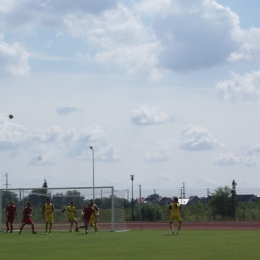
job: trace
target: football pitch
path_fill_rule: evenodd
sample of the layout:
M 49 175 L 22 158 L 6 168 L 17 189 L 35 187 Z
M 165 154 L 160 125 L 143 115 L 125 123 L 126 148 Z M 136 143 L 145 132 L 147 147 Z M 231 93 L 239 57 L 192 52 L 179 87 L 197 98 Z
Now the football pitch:
M 37 260 L 46 259 L 50 260 L 55 259 L 71 259 L 75 260 L 86 259 L 123 259 L 127 260 L 142 259 L 159 259 L 157 260 L 175 259 L 260 259 L 260 248 L 259 244 L 260 238 L 260 232 L 256 230 L 182 230 L 179 235 L 172 235 L 170 230 L 151 230 L 139 231 L 135 230 L 127 232 L 100 232 L 96 234 L 91 230 L 87 236 L 84 231 L 71 233 L 62 231 L 55 231 L 50 235 L 45 235 L 42 230 L 35 235 L 28 231 L 24 231 L 20 236 L 18 232 L 10 233 L 0 232 L 0 259 L 5 260 L 30 259 Z

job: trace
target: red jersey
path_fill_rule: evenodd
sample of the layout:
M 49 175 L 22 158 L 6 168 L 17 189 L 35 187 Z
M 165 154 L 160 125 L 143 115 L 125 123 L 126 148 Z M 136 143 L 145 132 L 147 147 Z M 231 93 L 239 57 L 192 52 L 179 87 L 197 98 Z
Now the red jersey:
M 32 208 L 30 207 L 25 207 L 24 211 L 23 209 L 23 214 L 24 218 L 30 218 L 31 216 L 30 215 L 32 211 Z
M 9 207 L 8 205 L 6 209 L 7 215 L 8 217 L 13 218 L 14 218 L 16 210 L 16 206 L 14 205 L 11 206 L 10 204 Z
M 25 207 L 25 209 L 23 211 L 23 218 L 22 223 L 25 224 L 29 224 L 27 225 L 33 224 L 32 220 L 30 215 L 32 211 L 32 208 L 30 207 Z
M 93 208 L 89 206 L 85 207 L 83 211 L 84 215 L 83 219 L 84 218 L 85 219 L 89 219 L 92 213 L 96 214 L 95 213 L 95 212 Z

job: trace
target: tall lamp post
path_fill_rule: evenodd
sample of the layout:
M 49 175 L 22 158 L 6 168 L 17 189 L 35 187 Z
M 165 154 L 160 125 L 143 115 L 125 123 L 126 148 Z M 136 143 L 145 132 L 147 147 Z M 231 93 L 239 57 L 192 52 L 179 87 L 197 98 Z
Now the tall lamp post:
M 88 147 L 92 150 L 92 155 L 93 169 L 93 202 L 95 198 L 94 185 L 94 148 L 92 146 Z
M 133 185 L 134 175 L 130 175 L 132 182 L 132 221 L 134 221 L 133 207 Z

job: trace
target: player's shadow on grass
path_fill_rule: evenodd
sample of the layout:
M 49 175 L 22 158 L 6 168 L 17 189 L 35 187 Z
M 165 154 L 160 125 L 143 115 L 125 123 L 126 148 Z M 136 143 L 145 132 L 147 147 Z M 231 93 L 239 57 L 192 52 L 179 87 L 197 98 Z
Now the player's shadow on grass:
M 163 234 L 162 236 L 171 236 L 171 237 L 177 236 L 177 235 L 172 235 L 172 234 Z M 179 236 L 179 235 L 178 235 Z

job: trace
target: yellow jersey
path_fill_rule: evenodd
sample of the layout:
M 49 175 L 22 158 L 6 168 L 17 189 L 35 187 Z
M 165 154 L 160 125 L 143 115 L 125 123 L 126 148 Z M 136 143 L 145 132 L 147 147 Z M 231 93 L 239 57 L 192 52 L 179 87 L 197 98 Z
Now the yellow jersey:
M 180 215 L 181 205 L 178 203 L 174 203 L 176 202 L 172 203 L 171 203 L 169 207 L 170 212 L 171 216 L 178 216 Z
M 100 214 L 99 213 L 99 209 L 96 204 L 93 204 L 92 208 L 95 210 L 96 215 Z
M 44 206 L 44 213 L 45 217 L 49 218 L 53 217 L 53 215 L 54 207 L 52 203 L 48 204 L 46 203 Z M 51 214 L 48 214 L 49 213 Z
M 69 219 L 73 219 L 76 211 L 76 208 L 73 206 L 68 206 L 65 208 L 68 212 L 68 217 Z

